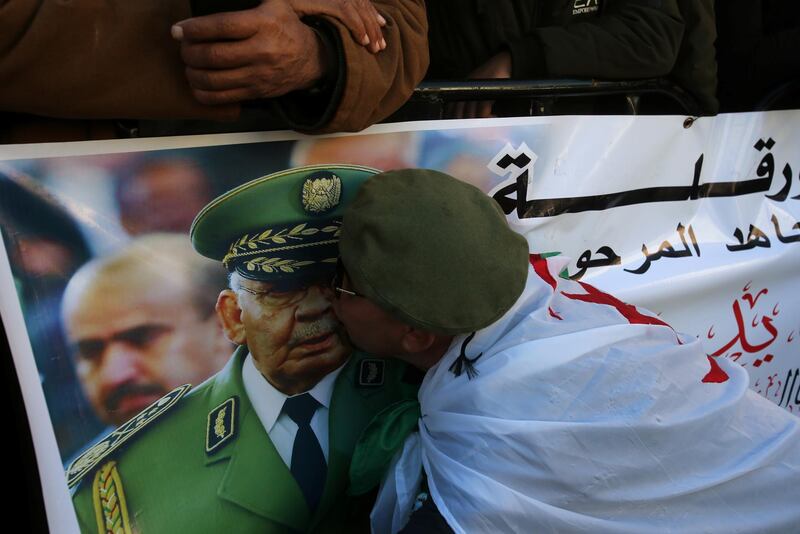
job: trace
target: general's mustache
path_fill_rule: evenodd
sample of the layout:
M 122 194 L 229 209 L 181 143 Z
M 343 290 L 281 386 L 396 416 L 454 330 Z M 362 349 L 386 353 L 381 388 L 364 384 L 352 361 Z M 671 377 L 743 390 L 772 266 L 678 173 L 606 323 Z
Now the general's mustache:
M 339 321 L 332 316 L 326 316 L 309 323 L 301 323 L 296 326 L 288 343 L 288 347 L 292 348 L 313 339 L 325 336 L 339 330 Z
M 121 402 L 125 397 L 141 395 L 154 395 L 163 396 L 167 391 L 160 385 L 152 383 L 141 384 L 139 383 L 125 383 L 118 387 L 107 396 L 103 404 L 105 409 L 109 412 L 113 412 L 117 410 Z

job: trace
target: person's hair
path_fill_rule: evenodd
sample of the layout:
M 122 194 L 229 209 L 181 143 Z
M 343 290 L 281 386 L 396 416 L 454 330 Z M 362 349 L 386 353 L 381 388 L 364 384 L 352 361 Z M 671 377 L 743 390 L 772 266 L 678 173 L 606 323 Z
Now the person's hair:
M 122 276 L 132 271 L 146 271 L 156 278 L 168 276 L 176 284 L 183 284 L 196 311 L 200 317 L 205 318 L 215 313 L 215 305 L 219 292 L 226 287 L 226 271 L 219 262 L 203 257 L 193 249 L 187 235 L 174 233 L 153 233 L 134 239 L 122 248 L 112 254 L 95 259 L 81 267 L 70 282 L 70 286 L 77 285 L 84 288 L 90 286 L 93 280 L 105 276 Z
M 240 287 L 240 278 L 235 271 L 231 271 L 227 273 L 228 288 L 236 292 Z

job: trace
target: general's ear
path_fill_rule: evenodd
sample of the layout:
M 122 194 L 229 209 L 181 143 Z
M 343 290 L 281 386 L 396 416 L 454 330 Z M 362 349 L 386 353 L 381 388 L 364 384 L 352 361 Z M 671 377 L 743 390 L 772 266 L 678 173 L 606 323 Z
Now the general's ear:
M 228 288 L 220 292 L 215 308 L 219 319 L 226 337 L 233 343 L 238 345 L 242 345 L 246 343 L 246 331 L 241 319 L 241 311 L 236 293 Z
M 422 352 L 430 348 L 434 343 L 436 339 L 436 335 L 430 332 L 409 327 L 409 329 L 403 336 L 401 340 L 401 344 L 403 348 L 407 353 L 414 354 Z

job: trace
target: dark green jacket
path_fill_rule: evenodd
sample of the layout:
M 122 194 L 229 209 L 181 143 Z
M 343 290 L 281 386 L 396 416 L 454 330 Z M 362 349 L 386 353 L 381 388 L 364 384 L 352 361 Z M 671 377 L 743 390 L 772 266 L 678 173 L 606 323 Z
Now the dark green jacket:
M 241 369 L 247 350 L 240 348 L 219 373 L 187 394 L 170 408 L 147 424 L 121 448 L 104 455 L 94 468 L 82 476 L 72 499 L 83 533 L 98 533 L 99 505 L 94 479 L 110 461 L 116 462 L 116 475 L 100 485 L 113 487 L 114 494 L 107 501 L 121 504 L 118 513 L 113 509 L 107 514 L 122 523 L 126 517 L 132 531 L 140 534 L 181 533 L 226 533 L 351 532 L 355 525 L 366 527 L 371 503 L 355 503 L 346 497 L 350 460 L 356 440 L 374 414 L 390 403 L 416 394 L 415 387 L 402 383 L 403 365 L 396 361 L 386 361 L 383 385 L 356 387 L 361 363 L 365 356 L 355 353 L 337 378 L 330 409 L 328 475 L 321 503 L 315 514 L 310 513 L 297 484 L 271 442 L 244 391 Z M 207 435 L 216 425 L 228 427 L 234 434 L 211 453 L 207 452 Z M 218 408 L 232 398 L 236 399 L 236 421 L 218 417 Z
M 719 109 L 716 97 L 715 31 L 713 0 L 428 0 L 430 64 L 427 79 L 462 79 L 493 55 L 504 49 L 510 50 L 513 58 L 513 79 L 559 78 L 636 79 L 667 76 L 689 92 L 697 99 L 705 113 L 714 114 Z

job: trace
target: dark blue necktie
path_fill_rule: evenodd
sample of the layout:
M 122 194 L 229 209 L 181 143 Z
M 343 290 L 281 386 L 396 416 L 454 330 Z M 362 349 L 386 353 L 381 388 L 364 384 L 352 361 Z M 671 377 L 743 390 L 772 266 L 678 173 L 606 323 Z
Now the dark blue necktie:
M 286 399 L 283 410 L 299 427 L 294 441 L 290 469 L 301 490 L 312 513 L 315 511 L 321 499 L 326 479 L 327 466 L 324 455 L 319 442 L 310 425 L 311 420 L 315 412 L 320 405 L 308 392 L 300 395 Z

